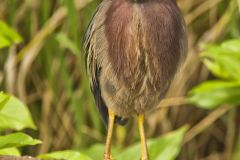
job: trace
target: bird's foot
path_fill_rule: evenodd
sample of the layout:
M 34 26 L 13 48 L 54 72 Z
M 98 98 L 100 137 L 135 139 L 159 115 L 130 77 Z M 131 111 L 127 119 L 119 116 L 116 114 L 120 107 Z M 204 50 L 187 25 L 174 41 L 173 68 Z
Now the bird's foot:
M 142 157 L 141 160 L 149 160 L 149 158 L 147 157 Z
M 103 160 L 114 160 L 111 154 L 104 153 L 103 158 Z

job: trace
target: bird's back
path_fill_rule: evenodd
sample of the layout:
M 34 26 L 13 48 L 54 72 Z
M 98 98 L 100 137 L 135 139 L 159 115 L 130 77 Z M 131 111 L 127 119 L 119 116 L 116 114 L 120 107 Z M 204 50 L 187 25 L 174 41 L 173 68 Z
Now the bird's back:
M 132 2 L 129 0 L 104 0 L 93 18 L 86 40 L 85 39 L 88 53 L 88 65 L 89 71 L 92 81 L 92 85 L 99 86 L 100 96 L 106 106 L 111 108 L 118 116 L 127 117 L 136 114 L 142 113 L 156 106 L 164 96 L 174 76 L 181 61 L 184 57 L 186 52 L 187 44 L 184 22 L 178 9 L 174 1 L 168 0 L 143 0 L 139 3 Z M 97 69 L 98 73 L 96 74 Z

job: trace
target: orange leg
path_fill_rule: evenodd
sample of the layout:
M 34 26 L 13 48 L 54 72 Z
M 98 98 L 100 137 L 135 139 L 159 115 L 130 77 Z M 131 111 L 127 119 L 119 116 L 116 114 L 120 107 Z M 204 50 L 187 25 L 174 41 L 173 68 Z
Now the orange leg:
M 147 148 L 146 137 L 145 139 L 144 124 L 144 116 L 145 115 L 142 114 L 138 115 L 138 124 L 139 130 L 141 141 L 141 150 L 142 156 L 141 160 L 149 160 L 148 152 Z
M 108 129 L 106 143 L 106 145 L 104 155 L 103 160 L 112 160 L 111 151 L 111 142 L 112 136 L 114 125 L 115 114 L 109 109 L 109 114 Z

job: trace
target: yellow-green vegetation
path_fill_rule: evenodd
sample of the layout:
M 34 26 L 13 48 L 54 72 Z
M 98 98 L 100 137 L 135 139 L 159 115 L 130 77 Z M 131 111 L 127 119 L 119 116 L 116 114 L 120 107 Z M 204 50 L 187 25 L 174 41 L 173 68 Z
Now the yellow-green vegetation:
M 82 42 L 84 32 L 93 13 L 100 0 L 57 0 L 53 1 L 45 0 L 24 0 L 20 1 L 12 0 L 0 0 L 0 92 L 0 132 L 0 155 L 29 155 L 45 159 L 62 158 L 73 160 L 96 160 L 101 159 L 103 154 L 106 130 L 96 108 L 89 88 L 88 79 L 86 74 Z M 201 159 L 214 160 L 240 160 L 240 129 L 239 125 L 240 115 L 239 107 L 240 103 L 240 0 L 177 0 L 185 19 L 188 30 L 189 44 L 189 53 L 186 62 L 176 77 L 167 96 L 159 106 L 159 109 L 149 113 L 146 125 L 150 158 L 154 160 L 171 160 L 175 159 L 184 160 Z M 136 131 L 136 124 L 132 118 L 126 127 L 118 127 L 114 134 L 113 155 L 116 159 L 132 160 L 140 158 L 139 137 Z

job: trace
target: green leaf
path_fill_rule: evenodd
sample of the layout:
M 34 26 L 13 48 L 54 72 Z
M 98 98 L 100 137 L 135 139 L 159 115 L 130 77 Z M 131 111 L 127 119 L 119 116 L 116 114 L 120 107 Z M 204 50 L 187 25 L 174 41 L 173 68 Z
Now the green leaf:
M 1 35 L 0 36 L 0 49 L 11 45 L 11 42 Z
M 0 110 L 3 108 L 8 101 L 10 97 L 10 96 L 5 94 L 2 92 L 0 92 Z
M 188 126 L 183 126 L 185 127 L 182 127 L 176 131 L 170 133 L 163 137 L 161 137 L 151 143 L 153 144 L 149 146 L 149 150 L 150 158 L 157 160 L 174 160 L 179 153 L 181 149 L 181 146 L 182 140 L 186 131 L 187 131 Z
M 103 158 L 103 154 L 105 149 L 105 144 L 96 144 L 90 147 L 90 148 L 83 152 L 83 153 L 87 155 L 94 160 L 102 159 Z M 113 155 L 117 155 L 118 152 L 119 154 L 119 152 L 116 148 L 112 147 L 111 150 L 111 151 Z
M 240 80 L 240 51 L 237 51 L 238 49 L 232 45 L 233 46 L 229 45 L 227 48 L 225 45 L 228 43 L 224 43 L 224 45 L 226 47 L 218 46 L 208 46 L 207 50 L 206 50 L 200 55 L 204 58 L 203 61 L 204 63 L 212 73 L 216 75 L 217 77 L 232 80 Z
M 240 80 L 240 46 L 239 48 L 240 43 L 240 39 L 236 39 L 234 40 L 230 40 L 225 42 L 220 45 L 207 45 L 207 46 L 205 51 L 201 53 L 201 55 L 204 59 L 203 60 L 204 63 L 212 73 L 216 75 L 217 77 L 230 80 Z
M 27 145 L 35 145 L 40 143 L 42 142 L 36 139 L 33 139 L 33 138 L 23 133 L 19 132 L 18 133 L 14 133 L 3 136 L 0 136 L 0 149 L 15 147 L 19 147 Z
M 92 159 L 85 155 L 81 153 L 76 151 L 67 150 L 65 151 L 58 151 L 46 154 L 40 155 L 39 154 L 38 158 L 45 159 L 59 159 L 74 160 L 92 160 Z
M 70 38 L 72 43 L 75 44 L 76 48 L 79 43 L 80 39 L 79 32 L 78 15 L 78 11 L 75 4 L 77 4 L 73 1 L 75 0 L 63 0 L 63 3 L 66 7 L 68 11 L 67 19 L 66 19 L 68 23 L 67 24 L 68 28 L 72 28 L 69 30 L 68 29 L 68 34 Z M 72 52 L 75 53 L 77 52 Z
M 0 48 L 3 48 L 11 45 L 14 44 L 21 42 L 22 40 L 21 36 L 7 25 L 6 23 L 0 20 Z
M 187 129 L 187 127 L 185 126 L 173 132 L 167 134 L 158 138 L 154 139 L 148 141 L 148 145 L 149 155 L 151 160 L 174 160 L 180 151 L 181 147 L 181 143 L 184 135 Z M 116 159 L 132 160 L 136 160 L 141 158 L 141 155 L 140 144 L 138 143 L 127 149 L 122 153 L 117 156 Z
M 0 149 L 0 155 L 6 155 L 17 156 L 21 156 L 21 154 L 17 148 L 6 148 L 4 149 Z
M 192 89 L 189 93 L 189 100 L 190 102 L 195 104 L 200 107 L 207 109 L 212 109 L 222 104 L 234 104 L 232 105 L 240 104 L 240 82 L 233 82 L 219 81 L 215 80 L 217 81 L 208 81 L 203 83 Z
M 72 53 L 76 55 L 80 54 L 80 50 L 78 48 L 74 43 L 75 42 L 73 42 L 63 33 L 58 33 L 56 36 L 56 40 L 65 48 L 69 49 Z
M 105 145 L 103 144 L 96 144 L 92 146 L 90 148 L 84 152 L 83 153 L 87 155 L 93 159 L 95 160 L 100 159 L 104 158 L 103 157 L 104 149 L 105 149 Z M 93 153 L 95 154 L 92 154 Z
M 232 39 L 234 40 L 229 40 L 225 42 L 223 42 L 221 46 L 226 49 L 228 49 L 234 52 L 240 52 L 240 39 Z
M 32 119 L 31 115 L 27 107 L 19 100 L 13 96 L 11 96 L 7 94 L 1 93 L 0 96 L 0 100 L 2 100 L 0 104 L 0 121 L 1 121 L 0 126 L 0 130 L 7 129 L 21 130 L 25 128 L 29 128 L 36 129 L 36 127 L 33 122 Z M 7 101 L 3 101 L 4 97 L 9 97 Z M 2 103 L 3 106 L 1 106 Z

